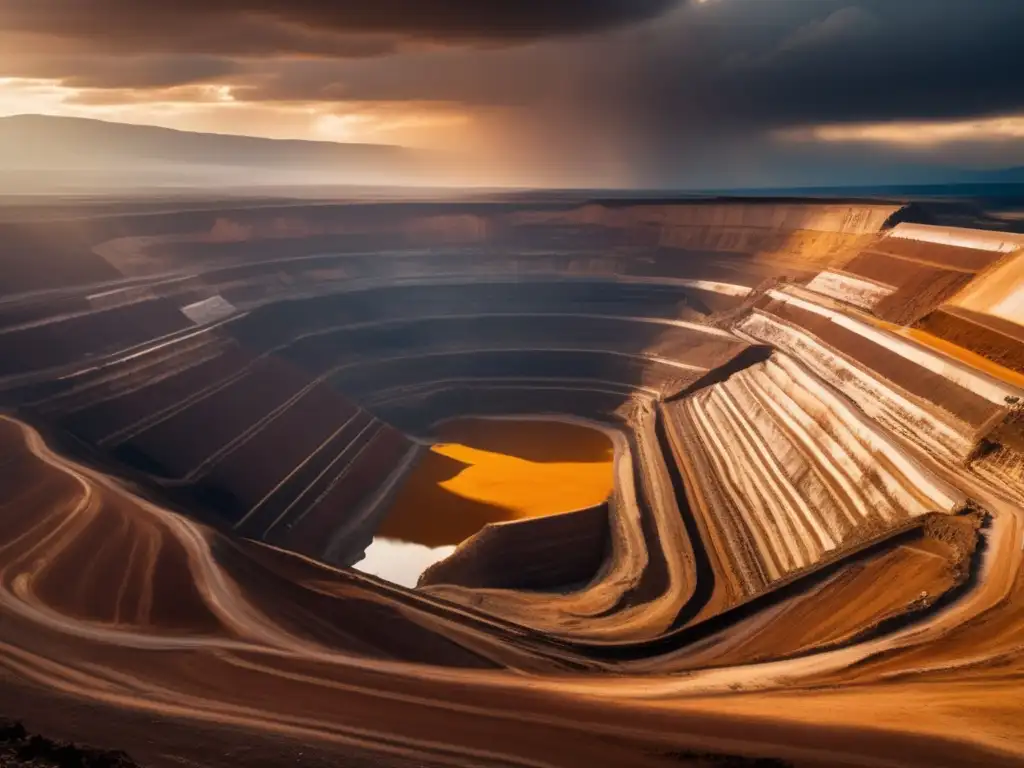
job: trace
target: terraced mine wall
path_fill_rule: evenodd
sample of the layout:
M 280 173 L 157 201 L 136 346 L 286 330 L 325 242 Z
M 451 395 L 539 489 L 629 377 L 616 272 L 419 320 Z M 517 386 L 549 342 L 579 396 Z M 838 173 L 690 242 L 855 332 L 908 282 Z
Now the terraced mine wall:
M 10 399 L 34 415 L 68 430 L 114 466 L 121 466 L 182 507 L 195 506 L 242 533 L 322 555 L 324 530 L 315 522 L 318 508 L 386 506 L 389 469 L 412 461 L 416 446 L 394 432 L 393 427 L 424 436 L 439 419 L 476 413 L 562 413 L 621 421 L 637 403 L 670 396 L 744 351 L 747 343 L 707 323 L 707 318 L 735 309 L 765 278 L 807 273 L 811 264 L 862 241 L 894 211 L 894 207 L 864 206 L 858 212 L 827 206 L 708 203 L 689 206 L 599 204 L 317 205 L 189 211 L 21 222 L 4 253 L 6 287 L 0 343 Z M 34 268 L 40 258 L 66 259 L 77 249 L 78 269 L 43 273 Z
M 0 638 L 18 704 L 63 738 L 53 700 L 80 702 L 94 742 L 116 737 L 142 760 L 187 752 L 197 764 L 230 765 L 255 748 L 274 758 L 289 743 L 328 763 L 350 757 L 449 764 L 662 766 L 686 764 L 1015 765 L 1023 758 L 1019 695 L 1024 376 L 1018 363 L 1020 238 L 914 221 L 914 206 L 798 200 L 499 203 L 195 205 L 191 210 L 89 211 L 11 224 L 0 246 L 0 398 L 12 416 L 1 417 Z M 475 414 L 576 416 L 598 424 L 612 440 L 614 487 L 607 501 L 592 508 L 483 528 L 408 590 L 342 567 L 357 561 L 444 419 Z M 132 717 L 162 724 L 157 733 L 114 729 Z

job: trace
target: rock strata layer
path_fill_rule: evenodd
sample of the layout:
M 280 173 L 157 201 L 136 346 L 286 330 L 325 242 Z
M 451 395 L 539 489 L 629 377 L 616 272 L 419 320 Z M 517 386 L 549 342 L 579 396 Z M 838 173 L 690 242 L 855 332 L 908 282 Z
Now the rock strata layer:
M 1010 766 L 1024 761 L 1021 701 L 1022 451 L 1024 238 L 1011 234 L 914 222 L 922 207 L 813 201 L 516 202 L 159 206 L 140 212 L 25 213 L 0 239 L 0 431 L 0 709 L 53 737 L 124 750 L 146 765 L 312 764 L 566 766 L 791 765 Z M 352 570 L 445 419 L 483 415 L 582 418 L 612 440 L 614 489 L 605 503 L 552 516 L 486 526 L 407 590 Z

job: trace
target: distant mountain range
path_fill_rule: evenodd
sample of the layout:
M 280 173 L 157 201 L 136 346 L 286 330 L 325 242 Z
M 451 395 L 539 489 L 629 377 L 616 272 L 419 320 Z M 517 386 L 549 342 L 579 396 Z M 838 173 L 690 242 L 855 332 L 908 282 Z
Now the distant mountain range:
M 32 192 L 35 187 L 117 188 L 127 186 L 233 186 L 277 184 L 348 185 L 419 183 L 427 179 L 427 158 L 420 152 L 397 146 L 256 138 L 245 136 L 201 133 L 80 118 L 31 115 L 0 117 L 0 178 Z
M 399 146 L 272 139 L 185 131 L 80 118 L 33 115 L 0 117 L 0 191 L 5 193 L 64 192 L 114 192 L 130 190 L 216 189 L 259 194 L 266 189 L 357 187 L 407 187 L 450 183 L 458 176 L 451 159 Z M 1024 167 L 989 170 L 969 170 L 917 164 L 893 164 L 875 174 L 863 168 L 829 177 L 826 185 L 793 184 L 745 189 L 714 188 L 720 194 L 800 193 L 804 191 L 884 189 L 896 194 L 917 194 L 917 188 L 944 188 L 942 194 L 956 195 L 959 188 L 992 187 L 999 194 L 1008 193 L 1013 185 L 1024 185 Z

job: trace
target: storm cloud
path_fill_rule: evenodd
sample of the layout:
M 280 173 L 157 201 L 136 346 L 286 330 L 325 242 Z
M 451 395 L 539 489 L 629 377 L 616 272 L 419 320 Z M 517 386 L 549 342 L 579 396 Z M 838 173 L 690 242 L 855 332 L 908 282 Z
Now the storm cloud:
M 524 161 L 581 172 L 604 163 L 637 184 L 779 174 L 791 168 L 831 170 L 864 165 L 865 157 L 879 165 L 928 162 L 1024 161 L 1020 142 L 1004 142 L 978 155 L 943 146 L 932 159 L 889 146 L 871 149 L 795 142 L 818 126 L 973 119 L 1024 114 L 1024 79 L 1019 74 L 1019 33 L 1024 27 L 1024 3 L 990 0 L 565 0 L 561 2 L 404 0 L 318 2 L 274 0 L 185 0 L 166 7 L 120 0 L 6 0 L 0 6 L 0 76 L 47 78 L 80 90 L 79 103 L 135 103 L 177 87 L 216 85 L 237 104 L 439 105 L 471 114 L 498 146 L 507 141 Z M 41 39 L 50 40 L 47 54 L 39 51 Z
M 155 42 L 170 48 L 208 51 L 219 43 L 225 49 L 269 53 L 300 52 L 332 54 L 331 39 L 338 41 L 335 54 L 352 56 L 351 38 L 366 35 L 399 37 L 419 40 L 498 43 L 531 40 L 603 30 L 654 17 L 678 4 L 679 0 L 495 0 L 456 3 L 451 0 L 185 0 L 172 3 L 140 3 L 135 0 L 7 0 L 0 5 L 0 24 L 8 31 L 51 36 L 84 44 L 115 44 L 122 49 Z

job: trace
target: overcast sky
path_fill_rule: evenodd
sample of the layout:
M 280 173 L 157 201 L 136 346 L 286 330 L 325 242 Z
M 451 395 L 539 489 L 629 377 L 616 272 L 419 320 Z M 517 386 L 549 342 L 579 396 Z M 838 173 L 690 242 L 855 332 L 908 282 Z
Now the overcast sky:
M 0 0 L 0 114 L 44 112 L 261 136 L 395 143 L 450 152 L 483 181 L 550 184 L 724 186 L 880 179 L 943 165 L 972 168 L 1024 165 L 1024 82 L 1021 46 L 1024 18 L 1023 0 L 410 0 L 176 0 L 167 4 L 134 0 Z

